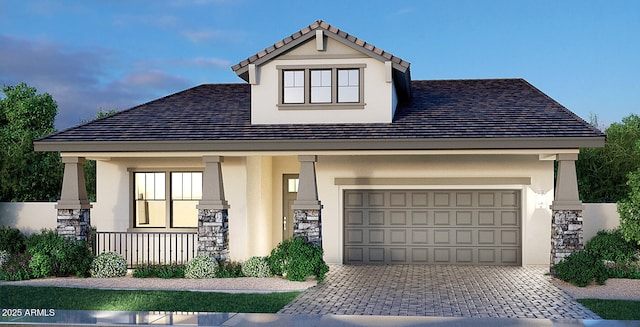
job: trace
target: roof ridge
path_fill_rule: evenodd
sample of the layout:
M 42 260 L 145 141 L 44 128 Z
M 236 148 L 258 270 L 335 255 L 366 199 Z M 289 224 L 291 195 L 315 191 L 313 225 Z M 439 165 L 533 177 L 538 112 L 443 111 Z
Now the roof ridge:
M 320 19 L 288 36 L 268 47 L 260 51 L 235 65 L 230 68 L 235 72 L 264 57 L 292 42 L 320 28 L 336 35 L 352 43 L 388 60 L 405 68 L 409 68 L 410 63 L 374 45 L 352 35 Z

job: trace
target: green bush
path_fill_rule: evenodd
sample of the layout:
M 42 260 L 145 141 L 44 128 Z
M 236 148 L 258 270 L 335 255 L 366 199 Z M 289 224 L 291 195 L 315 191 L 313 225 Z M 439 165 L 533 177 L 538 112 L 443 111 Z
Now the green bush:
M 242 266 L 240 263 L 232 261 L 223 260 L 223 261 L 218 262 L 219 266 L 214 277 L 219 278 L 235 278 L 244 276 L 242 272 Z
M 89 275 L 90 266 L 93 260 L 93 256 L 86 242 L 67 238 L 57 235 L 55 231 L 45 229 L 40 233 L 31 235 L 27 240 L 27 251 L 32 257 L 29 265 L 32 271 L 32 277 L 37 278 L 52 276 L 69 276 L 73 274 L 80 277 L 85 277 Z
M 154 277 L 167 279 L 174 278 L 185 278 L 185 265 L 173 264 L 168 265 L 148 265 L 137 267 L 133 270 L 133 277 L 140 278 L 150 278 Z
M 603 285 L 608 277 L 608 271 L 602 260 L 589 251 L 581 250 L 571 254 L 562 261 L 554 266 L 555 276 L 560 279 L 571 283 L 577 286 L 583 287 L 595 280 L 598 284 Z
M 98 278 L 103 278 L 122 277 L 126 275 L 127 271 L 127 263 L 125 259 L 119 254 L 114 252 L 105 252 L 98 255 L 93 261 L 91 265 L 90 272 L 91 277 Z
M 630 190 L 626 199 L 622 200 L 617 203 L 617 209 L 620 215 L 620 229 L 625 239 L 634 242 L 640 246 L 640 168 L 634 172 L 632 172 L 627 175 L 628 179 L 627 184 L 629 186 Z
M 12 254 L 16 254 L 25 252 L 26 247 L 26 237 L 17 229 L 5 226 L 0 226 L 0 251 L 4 250 Z
M 31 258 L 29 254 L 25 253 L 20 253 L 18 254 L 14 254 L 9 257 L 8 261 L 3 264 L 0 268 L 0 280 L 13 281 L 26 280 L 30 279 L 31 271 L 29 265 Z
M 295 237 L 282 242 L 273 250 L 267 260 L 268 260 L 271 271 L 274 275 L 283 276 L 288 280 L 297 281 L 303 281 L 309 276 L 316 276 L 318 281 L 322 281 L 329 269 L 323 259 L 323 249 L 305 241 L 303 238 Z
M 191 279 L 214 278 L 218 269 L 218 263 L 216 259 L 210 256 L 206 255 L 197 255 L 196 257 L 189 261 L 185 270 L 185 277 Z
M 242 272 L 245 276 L 250 277 L 260 277 L 258 278 L 270 277 L 272 276 L 270 266 L 269 268 L 269 263 L 266 257 L 257 256 L 253 256 L 243 263 L 242 268 Z
M 632 242 L 625 240 L 620 230 L 618 229 L 610 231 L 601 230 L 589 241 L 585 244 L 585 250 L 589 251 L 601 259 L 611 261 L 618 263 L 632 261 L 637 261 L 636 254 L 638 250 L 637 246 Z

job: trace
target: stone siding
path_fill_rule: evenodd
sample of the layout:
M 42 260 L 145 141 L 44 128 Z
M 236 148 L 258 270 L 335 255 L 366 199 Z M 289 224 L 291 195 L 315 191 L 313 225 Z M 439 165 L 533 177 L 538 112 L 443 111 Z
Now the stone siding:
M 551 264 L 552 266 L 558 263 L 575 251 L 582 250 L 584 247 L 583 232 L 583 223 L 582 210 L 557 210 L 552 213 L 551 258 Z
M 91 230 L 90 209 L 57 209 L 57 234 L 68 238 L 72 238 L 89 242 Z
M 198 254 L 210 255 L 220 260 L 226 260 L 229 254 L 229 250 L 228 246 L 229 242 L 228 221 L 228 210 L 224 209 L 200 209 L 198 217 Z
M 303 237 L 308 242 L 320 247 L 322 246 L 321 223 L 321 210 L 313 209 L 294 209 L 294 228 L 293 237 Z

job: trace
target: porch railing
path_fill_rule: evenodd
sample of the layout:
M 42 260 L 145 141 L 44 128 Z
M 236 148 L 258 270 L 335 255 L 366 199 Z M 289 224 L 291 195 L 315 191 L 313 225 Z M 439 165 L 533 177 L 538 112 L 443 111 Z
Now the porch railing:
M 93 240 L 93 247 L 95 255 L 105 252 L 116 252 L 123 256 L 127 261 L 129 268 L 134 268 L 138 266 L 150 264 L 170 264 L 174 263 L 185 264 L 197 254 L 198 239 L 197 232 L 95 232 Z

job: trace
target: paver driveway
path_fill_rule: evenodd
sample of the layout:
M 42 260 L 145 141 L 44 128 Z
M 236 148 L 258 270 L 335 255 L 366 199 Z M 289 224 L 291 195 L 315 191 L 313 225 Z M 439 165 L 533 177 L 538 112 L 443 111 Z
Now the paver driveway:
M 510 267 L 434 265 L 331 265 L 326 281 L 308 290 L 278 312 L 286 314 L 400 315 L 421 316 L 464 317 L 540 318 L 555 319 L 600 319 L 597 315 L 584 307 L 562 290 L 551 284 L 547 267 Z

